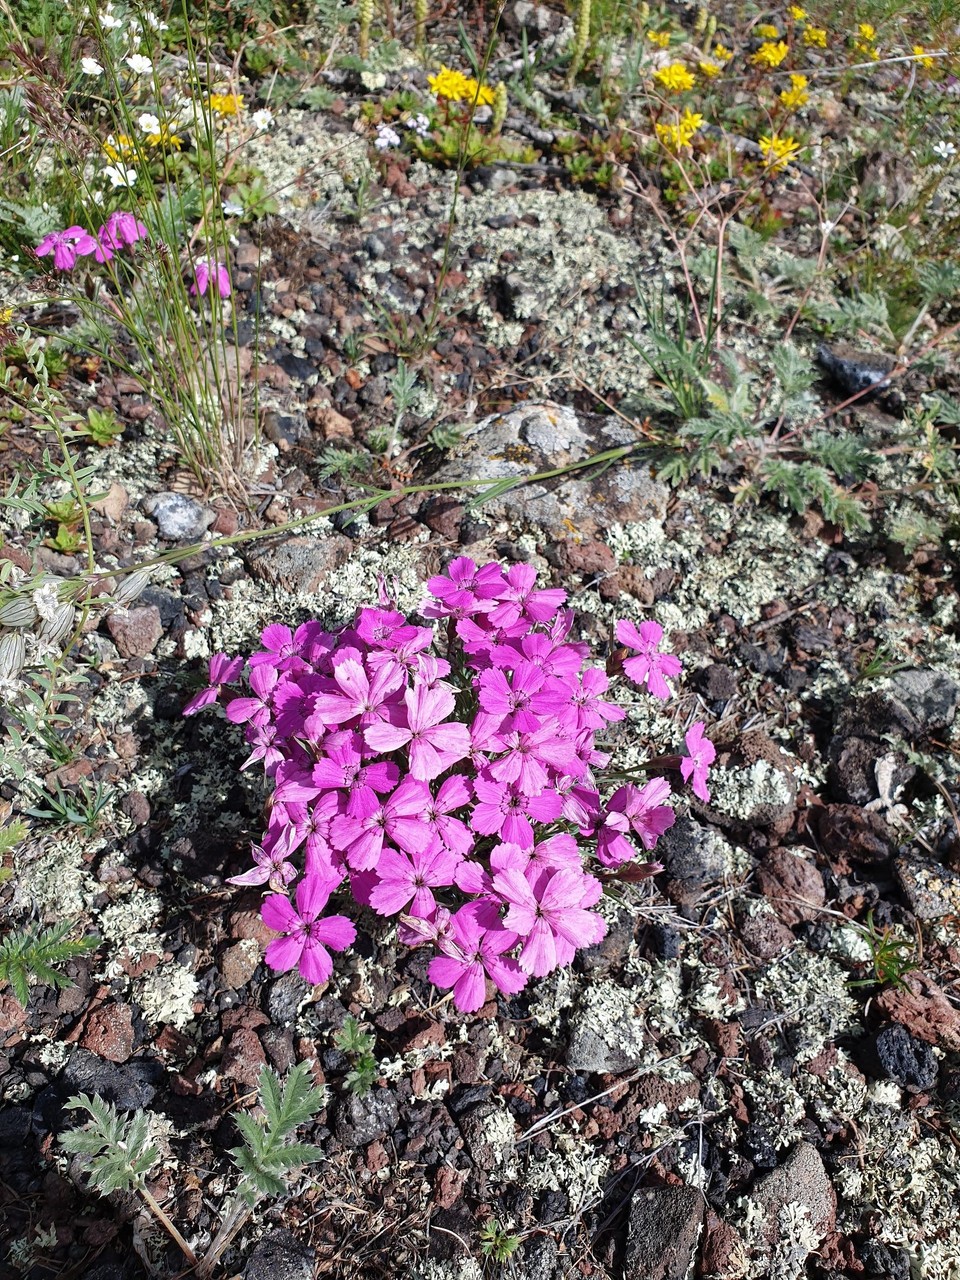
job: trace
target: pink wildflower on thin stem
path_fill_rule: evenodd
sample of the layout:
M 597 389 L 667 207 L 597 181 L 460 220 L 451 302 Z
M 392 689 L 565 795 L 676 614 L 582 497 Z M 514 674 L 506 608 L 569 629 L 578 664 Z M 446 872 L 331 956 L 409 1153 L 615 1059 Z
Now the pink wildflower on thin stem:
M 692 777 L 692 791 L 702 802 L 709 803 L 710 793 L 706 781 L 710 766 L 716 758 L 716 750 L 712 742 L 704 737 L 705 722 L 698 721 L 694 723 L 685 735 L 685 744 L 689 755 L 681 757 L 680 766 L 682 776 L 685 782 L 690 782 Z
M 326 981 L 332 973 L 332 959 L 327 948 L 342 952 L 355 941 L 356 927 L 347 917 L 337 915 L 324 918 L 321 914 L 339 881 L 339 876 L 310 875 L 301 880 L 296 888 L 296 907 L 283 895 L 273 895 L 264 901 L 260 914 L 266 926 L 285 935 L 267 944 L 265 962 L 273 969 L 284 972 L 296 967 L 306 982 L 314 984 Z
M 241 875 L 228 878 L 226 882 L 246 886 L 257 885 L 269 882 L 270 888 L 279 893 L 297 877 L 296 868 L 287 859 L 291 851 L 291 841 L 289 837 L 284 841 L 279 843 L 268 853 L 262 846 L 252 845 L 252 853 L 255 865 L 252 869 Z
M 232 658 L 225 654 L 220 653 L 212 656 L 209 663 L 208 684 L 190 699 L 183 709 L 182 714 L 186 716 L 194 714 L 203 708 L 215 702 L 220 698 L 223 686 L 232 683 L 239 675 L 243 669 L 244 661 L 241 657 Z
M 437 839 L 426 848 L 407 852 L 385 849 L 376 868 L 379 883 L 370 893 L 370 904 L 379 914 L 392 915 L 405 910 L 413 917 L 429 917 L 435 912 L 437 905 L 432 888 L 452 885 L 459 857 L 442 846 Z
M 131 212 L 117 211 L 109 215 L 105 223 L 99 228 L 97 237 L 99 244 L 109 251 L 119 251 L 125 247 L 130 247 L 148 236 L 147 226 Z
M 659 647 L 663 637 L 663 628 L 654 621 L 644 621 L 638 628 L 629 620 L 621 620 L 616 623 L 616 637 L 620 644 L 639 651 L 639 656 L 627 658 L 622 666 L 628 678 L 639 686 L 646 683 L 649 693 L 663 701 L 671 695 L 665 679 L 678 675 L 682 669 L 681 661 L 672 654 L 660 652 Z
M 505 927 L 516 932 L 525 940 L 519 956 L 519 964 L 523 970 L 539 978 L 570 960 L 577 949 L 597 944 L 605 935 L 607 926 L 603 918 L 585 908 L 593 892 L 592 880 L 602 894 L 602 886 L 592 877 L 584 876 L 579 870 L 565 868 L 558 870 L 549 869 L 540 873 L 533 885 L 522 871 L 509 869 L 493 876 L 494 889 L 508 908 L 504 920 Z
M 74 267 L 78 257 L 97 252 L 97 241 L 81 227 L 74 225 L 61 231 L 49 233 L 37 246 L 35 252 L 39 258 L 53 253 L 53 266 L 58 270 L 66 271 Z
M 190 294 L 204 296 L 211 284 L 221 299 L 230 297 L 232 290 L 229 272 L 225 264 L 215 260 L 211 261 L 206 258 L 198 258 L 195 264 L 195 281 L 190 287 Z

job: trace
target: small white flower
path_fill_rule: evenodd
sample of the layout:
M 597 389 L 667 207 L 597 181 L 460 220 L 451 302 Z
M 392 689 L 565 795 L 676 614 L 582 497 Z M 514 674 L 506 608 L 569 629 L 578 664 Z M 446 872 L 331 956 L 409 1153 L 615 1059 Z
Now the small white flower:
M 138 127 L 146 134 L 151 135 L 160 133 L 160 122 L 158 117 L 150 113 L 145 112 L 138 117 Z
M 394 129 L 389 126 L 381 123 L 377 128 L 377 136 L 373 144 L 378 150 L 383 151 L 401 145 L 401 139 Z
M 152 11 L 148 10 L 143 12 L 143 18 L 146 23 L 152 30 L 160 32 L 169 29 L 168 24 L 158 19 L 157 15 Z
M 820 222 L 819 227 L 821 234 L 825 237 L 829 237 L 836 229 L 838 223 L 828 220 L 824 220 Z
M 33 604 L 40 618 L 44 620 L 49 620 L 53 618 L 59 606 L 58 589 L 55 583 L 46 583 L 32 593 Z
M 957 154 L 957 148 L 954 143 L 945 140 L 941 140 L 932 146 L 933 153 L 939 158 L 945 161 L 950 159 Z
M 143 75 L 150 74 L 153 69 L 153 65 L 150 59 L 140 54 L 133 54 L 124 59 L 127 66 L 137 75 Z
M 109 30 L 114 30 L 122 27 L 122 21 L 116 17 L 107 9 L 100 14 L 100 23 L 103 28 Z
M 112 187 L 116 188 L 133 186 L 138 178 L 136 169 L 124 166 L 107 165 L 104 169 L 104 174 L 108 179 Z
M 83 74 L 91 76 L 101 76 L 104 72 L 104 68 L 97 60 L 91 57 L 83 57 L 81 60 L 81 70 Z
M 406 122 L 407 129 L 417 133 L 420 137 L 425 137 L 429 130 L 429 120 L 424 114 L 419 113 Z
M 228 200 L 222 201 L 222 209 L 224 216 L 228 217 L 233 216 L 241 216 L 244 212 L 244 206 L 236 201 Z
M 254 126 L 258 131 L 264 131 L 269 129 L 273 122 L 273 114 L 269 109 L 263 108 L 252 113 L 251 119 Z

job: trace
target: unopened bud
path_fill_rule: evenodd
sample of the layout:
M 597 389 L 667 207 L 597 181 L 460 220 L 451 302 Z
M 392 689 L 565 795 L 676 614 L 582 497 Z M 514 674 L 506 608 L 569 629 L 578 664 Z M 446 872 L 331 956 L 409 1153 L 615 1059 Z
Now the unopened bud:
M 494 91 L 494 99 L 492 111 L 492 131 L 496 136 L 502 131 L 506 118 L 508 106 L 508 94 L 505 82 L 499 82 Z
M 701 6 L 697 12 L 694 24 L 694 30 L 697 35 L 702 35 L 705 31 L 707 26 L 709 15 L 706 6 Z

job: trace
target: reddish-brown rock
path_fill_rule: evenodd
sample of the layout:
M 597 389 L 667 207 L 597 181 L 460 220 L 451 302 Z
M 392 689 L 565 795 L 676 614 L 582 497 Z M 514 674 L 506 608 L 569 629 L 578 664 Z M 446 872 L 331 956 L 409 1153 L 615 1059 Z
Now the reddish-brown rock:
M 134 1045 L 134 1035 L 132 1023 L 132 1012 L 128 1004 L 110 1003 L 94 1011 L 87 1020 L 84 1030 L 79 1042 L 81 1046 L 100 1057 L 116 1063 L 124 1063 L 131 1057 Z

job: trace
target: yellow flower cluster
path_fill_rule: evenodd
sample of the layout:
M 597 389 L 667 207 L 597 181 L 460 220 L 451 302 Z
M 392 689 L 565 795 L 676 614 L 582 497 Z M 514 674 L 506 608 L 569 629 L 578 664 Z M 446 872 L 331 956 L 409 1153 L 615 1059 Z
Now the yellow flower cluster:
M 723 63 L 730 61 L 734 56 L 733 51 L 719 43 L 714 46 L 713 53 L 714 58 Z
M 911 47 L 914 56 L 918 61 L 920 65 L 927 69 L 932 69 L 936 64 L 935 59 L 928 55 L 922 45 L 915 45 Z
M 112 163 L 116 163 L 121 160 L 129 160 L 135 158 L 137 151 L 136 146 L 132 138 L 125 134 L 116 135 L 110 134 L 102 145 L 102 150 Z
M 809 95 L 806 91 L 808 84 L 808 78 L 801 74 L 790 74 L 791 88 L 782 90 L 779 96 L 780 100 L 788 110 L 794 111 L 805 105 L 809 100 Z
M 758 143 L 766 165 L 772 172 L 779 172 L 795 159 L 800 150 L 800 145 L 790 136 L 781 137 L 773 136 L 762 136 Z
M 826 29 L 812 26 L 807 26 L 803 32 L 803 39 L 805 44 L 809 47 L 816 47 L 827 48 L 827 33 Z
M 244 104 L 242 96 L 238 94 L 228 94 L 212 93 L 209 98 L 209 106 L 214 113 L 221 117 L 238 116 L 244 110 Z
M 787 10 L 790 17 L 797 22 L 805 21 L 807 18 L 807 12 L 801 7 L 797 5 L 790 5 Z
M 476 80 L 465 76 L 460 72 L 441 65 L 437 73 L 428 77 L 428 84 L 431 92 L 439 98 L 444 98 L 450 101 L 461 101 L 476 102 L 480 105 L 494 105 L 494 90 L 485 85 L 480 86 Z
M 159 131 L 147 134 L 146 139 L 148 146 L 160 149 L 180 150 L 182 146 L 182 138 L 174 132 L 165 124 L 161 124 Z
M 698 62 L 699 71 L 708 79 L 712 79 L 721 73 L 722 67 L 717 63 L 710 60 L 702 60 Z
M 683 147 L 688 147 L 693 137 L 702 126 L 704 121 L 702 114 L 693 112 L 687 107 L 676 124 L 657 123 L 655 129 L 658 139 L 665 148 L 672 152 L 677 152 Z
M 669 92 L 682 92 L 693 88 L 695 81 L 693 74 L 681 63 L 677 62 L 662 68 L 654 73 L 654 78 Z
M 667 48 L 670 42 L 671 34 L 669 30 L 661 31 L 650 31 L 646 33 L 649 42 L 662 49 Z
M 751 57 L 751 61 L 754 65 L 771 69 L 780 65 L 789 53 L 788 45 L 781 40 L 775 43 L 767 41 L 762 44 Z
M 871 23 L 860 23 L 858 26 L 858 33 L 861 39 L 868 42 L 874 42 L 876 37 L 876 29 Z
M 760 24 L 754 29 L 756 36 L 766 41 L 777 41 L 780 37 L 780 32 L 776 26 L 769 24 Z

